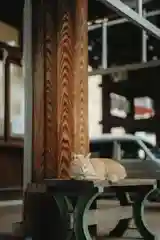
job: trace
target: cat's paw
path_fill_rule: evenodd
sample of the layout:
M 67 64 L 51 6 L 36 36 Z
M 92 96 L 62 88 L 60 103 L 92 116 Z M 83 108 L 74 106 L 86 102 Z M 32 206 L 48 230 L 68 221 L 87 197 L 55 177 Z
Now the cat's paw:
M 109 184 L 113 184 L 119 182 L 120 180 L 120 179 L 117 175 L 113 174 L 109 176 L 108 175 L 108 180 Z

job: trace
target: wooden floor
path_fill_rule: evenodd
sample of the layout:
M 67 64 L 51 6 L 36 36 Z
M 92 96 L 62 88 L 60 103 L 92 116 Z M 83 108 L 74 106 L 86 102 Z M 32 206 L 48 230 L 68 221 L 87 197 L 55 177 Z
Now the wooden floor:
M 125 216 L 131 216 L 132 212 L 130 207 L 119 207 L 118 202 L 114 201 L 107 201 L 102 200 L 98 201 L 98 208 L 100 208 L 96 211 L 90 211 L 88 214 L 88 220 L 90 223 L 97 222 L 98 224 L 98 235 L 100 235 L 94 239 L 100 240 L 109 239 L 106 236 L 109 230 L 110 231 L 116 224 L 118 219 Z M 12 222 L 16 222 L 21 220 L 21 216 L 22 208 L 19 201 L 15 202 L 13 202 L 12 206 L 5 205 L 0 203 L 0 232 L 5 232 L 12 231 Z M 153 231 L 160 235 L 159 220 L 160 222 L 160 204 L 153 204 L 145 211 L 146 221 L 147 223 Z M 132 223 L 131 226 L 132 229 L 127 232 L 126 233 L 123 239 L 128 240 L 137 239 L 141 239 L 140 235 L 139 234 L 134 228 L 134 223 Z M 115 240 L 117 238 L 113 239 L 111 240 Z

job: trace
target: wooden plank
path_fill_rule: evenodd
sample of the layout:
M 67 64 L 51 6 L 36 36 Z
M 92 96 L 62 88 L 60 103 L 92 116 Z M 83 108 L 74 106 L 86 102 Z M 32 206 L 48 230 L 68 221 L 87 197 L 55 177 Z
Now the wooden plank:
M 57 140 L 58 136 L 58 128 L 57 130 L 58 122 L 57 112 L 58 108 L 58 90 L 57 67 L 57 28 L 58 30 L 56 15 L 57 17 L 57 0 L 53 4 L 51 0 L 47 0 L 43 10 L 45 11 L 45 41 L 44 54 L 45 54 L 44 58 L 45 63 L 44 88 L 45 86 L 44 93 L 44 100 L 45 104 L 44 115 L 44 138 L 45 157 L 44 161 L 45 167 L 45 176 L 49 178 L 56 177 L 57 175 L 57 168 L 58 170 L 57 162 L 58 144 Z
M 23 169 L 23 189 L 25 190 L 27 186 L 32 180 L 32 124 L 33 118 L 32 120 L 33 112 L 33 106 L 32 86 L 33 88 L 32 79 L 32 27 L 32 7 L 31 0 L 25 0 L 23 16 L 23 75 L 24 79 L 25 99 L 25 125 L 24 144 L 21 146 L 24 146 Z
M 75 41 L 76 41 L 75 45 L 75 49 L 74 64 L 75 62 L 74 69 L 74 80 L 75 84 L 74 89 L 74 122 L 75 126 L 74 131 L 74 151 L 77 153 L 83 154 L 87 154 L 89 150 L 89 146 L 88 125 L 88 27 L 87 23 L 88 5 L 87 0 L 77 0 L 76 10 Z
M 88 44 L 87 40 L 88 36 L 87 32 L 88 28 L 87 24 L 88 2 L 85 0 L 55 0 L 57 1 L 48 0 L 44 1 L 36 0 L 33 4 L 33 30 L 34 34 L 33 43 L 33 80 L 34 90 L 33 95 L 34 107 L 33 130 L 33 155 L 34 169 L 36 173 L 36 179 L 51 178 L 60 178 L 69 179 L 69 167 L 73 151 L 74 153 L 88 153 L 89 146 L 88 135 L 88 65 Z
M 58 150 L 56 158 L 57 158 L 57 162 L 58 166 L 57 165 L 58 178 L 69 178 L 69 165 L 71 160 L 71 156 L 73 149 L 74 120 L 73 106 L 74 102 L 74 97 L 73 93 L 74 89 L 74 61 L 75 39 L 74 35 L 75 25 L 75 15 L 76 5 L 77 1 L 59 0 L 57 9 L 58 15 L 57 19 L 58 29 L 57 28 L 58 36 L 57 43 L 58 47 L 57 52 L 57 84 L 58 82 L 57 91 L 58 102 L 57 105 L 57 130 L 58 134 L 57 138 Z
M 44 19 L 43 8 L 43 1 L 39 1 L 37 0 L 32 2 L 32 68 L 33 90 L 33 121 L 32 144 L 33 166 L 33 176 L 34 180 L 36 180 L 40 178 L 44 175 L 44 167 L 43 163 L 44 157 L 43 158 L 44 150 L 44 73 L 45 75 L 44 68 L 44 30 L 43 23 Z

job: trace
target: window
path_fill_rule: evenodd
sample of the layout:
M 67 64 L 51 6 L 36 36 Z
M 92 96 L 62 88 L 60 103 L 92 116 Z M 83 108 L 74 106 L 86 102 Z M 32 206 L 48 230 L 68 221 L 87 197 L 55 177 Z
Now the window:
M 22 75 L 22 68 L 19 66 L 11 63 L 10 66 L 10 134 L 12 137 L 23 136 L 24 134 L 24 83 Z
M 121 147 L 121 159 L 139 159 L 139 151 L 141 150 L 141 146 L 135 141 L 122 141 L 121 143 L 120 141 Z
M 0 21 L 0 80 L 0 141 L 2 144 L 7 143 L 13 143 L 12 140 L 20 145 L 17 140 L 24 134 L 24 88 L 23 84 L 22 70 L 20 66 L 21 58 L 21 52 L 19 46 L 19 30 L 11 26 Z
M 91 157 L 94 158 L 98 157 L 103 158 L 113 158 L 113 142 L 105 141 L 94 141 L 92 142 L 91 140 L 90 147 Z
M 24 83 L 22 75 L 22 68 L 20 63 L 21 59 L 21 56 L 19 48 L 10 46 L 10 47 L 5 43 L 1 43 L 2 47 L 0 50 L 0 55 L 1 59 L 0 64 L 0 141 L 5 143 L 9 142 L 12 144 L 12 140 L 18 140 L 23 137 L 24 133 Z

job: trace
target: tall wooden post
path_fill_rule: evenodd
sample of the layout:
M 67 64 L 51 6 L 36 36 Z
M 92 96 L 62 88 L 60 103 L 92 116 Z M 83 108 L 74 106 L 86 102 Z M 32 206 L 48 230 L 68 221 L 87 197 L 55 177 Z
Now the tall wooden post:
M 32 60 L 33 98 L 33 115 L 32 146 L 33 174 L 34 182 L 44 178 L 62 178 L 69 179 L 69 169 L 72 152 L 84 154 L 88 153 L 89 148 L 88 133 L 88 41 L 87 10 L 88 1 L 86 0 L 34 0 L 32 3 Z
M 33 102 L 32 91 L 33 87 L 32 80 L 32 11 L 31 0 L 25 0 L 23 19 L 23 71 L 25 94 L 25 125 L 24 146 L 24 151 L 23 172 L 23 186 L 25 190 L 27 185 L 32 179 L 32 108 Z

